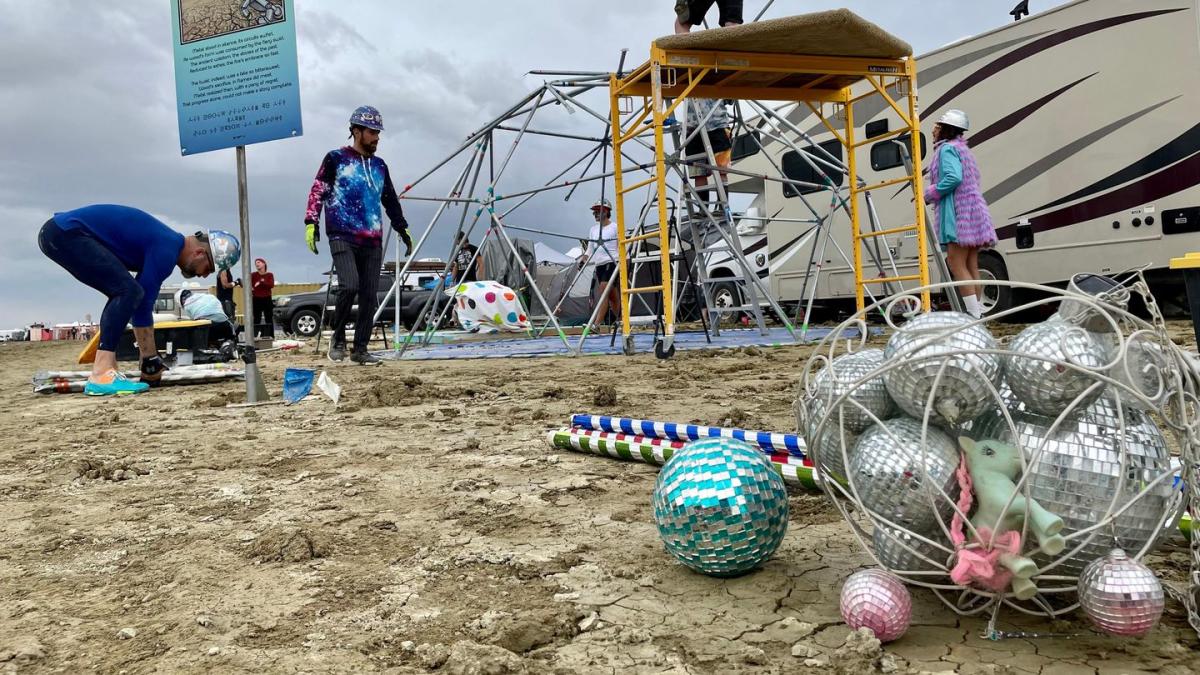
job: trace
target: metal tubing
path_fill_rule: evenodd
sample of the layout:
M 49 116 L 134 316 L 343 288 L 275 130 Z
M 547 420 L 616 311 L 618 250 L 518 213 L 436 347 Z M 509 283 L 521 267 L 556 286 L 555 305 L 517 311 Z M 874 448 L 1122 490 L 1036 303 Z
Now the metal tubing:
M 246 400 L 251 403 L 270 400 L 257 363 L 254 335 L 252 286 L 249 282 L 252 276 L 250 237 L 250 225 L 248 199 L 248 187 L 245 145 L 238 145 L 235 152 L 236 157 L 241 253 L 242 278 L 248 282 L 243 284 L 243 336 L 246 388 Z

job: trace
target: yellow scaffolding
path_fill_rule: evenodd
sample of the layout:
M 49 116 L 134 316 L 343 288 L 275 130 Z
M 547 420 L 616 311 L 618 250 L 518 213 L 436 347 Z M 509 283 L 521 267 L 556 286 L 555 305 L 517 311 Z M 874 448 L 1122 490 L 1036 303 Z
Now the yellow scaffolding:
M 623 77 L 611 76 L 610 87 L 616 216 L 618 232 L 623 334 L 628 345 L 631 332 L 630 299 L 637 293 L 658 292 L 662 293 L 665 347 L 670 348 L 674 334 L 674 310 L 672 294 L 670 229 L 667 225 L 667 154 L 664 144 L 664 123 L 688 97 L 796 102 L 805 104 L 844 146 L 849 176 L 849 205 L 853 238 L 856 302 L 860 312 L 865 306 L 865 285 L 917 280 L 922 287 L 929 285 L 928 253 L 920 151 L 912 152 L 912 174 L 876 185 L 859 185 L 856 152 L 879 137 L 860 142 L 856 140 L 853 104 L 870 96 L 881 96 L 900 119 L 902 127 L 888 137 L 907 133 L 910 139 L 920 139 L 915 59 L 809 55 L 664 48 L 657 42 L 651 46 L 649 61 Z M 911 185 L 914 196 L 914 223 L 884 231 L 887 235 L 912 231 L 916 233 L 919 270 L 918 274 L 870 277 L 864 276 L 862 249 L 865 241 L 882 233 L 877 231 L 864 233 L 860 225 L 859 197 L 872 190 L 899 184 Z M 627 245 L 650 238 L 658 238 L 662 283 L 647 287 L 629 287 Z M 624 197 L 629 191 L 654 184 L 657 188 L 658 231 L 628 235 Z M 655 159 L 652 177 L 626 187 L 622 167 L 622 146 L 648 131 L 653 131 Z M 840 131 L 825 113 L 828 104 L 845 120 Z M 635 101 L 626 122 L 622 123 L 621 99 Z M 920 294 L 924 310 L 930 309 L 929 291 Z M 895 91 L 908 103 L 903 108 L 891 92 Z

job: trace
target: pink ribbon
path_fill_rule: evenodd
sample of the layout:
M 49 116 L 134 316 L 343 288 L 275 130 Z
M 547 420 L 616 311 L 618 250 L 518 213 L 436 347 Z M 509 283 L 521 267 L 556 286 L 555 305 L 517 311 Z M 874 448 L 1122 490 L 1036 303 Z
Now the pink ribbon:
M 1021 539 L 1019 531 L 1010 531 L 996 534 L 987 528 L 978 528 L 981 548 L 966 548 L 965 524 L 962 515 L 970 512 L 973 502 L 973 487 L 965 457 L 960 455 L 960 462 L 956 475 L 960 487 L 959 508 L 952 518 L 950 529 L 951 540 L 957 551 L 957 559 L 950 576 L 955 583 L 965 586 L 969 585 L 995 592 L 1003 592 L 1009 585 L 1013 577 L 1012 572 L 999 564 L 999 558 L 1006 553 L 1017 555 L 1021 553 Z

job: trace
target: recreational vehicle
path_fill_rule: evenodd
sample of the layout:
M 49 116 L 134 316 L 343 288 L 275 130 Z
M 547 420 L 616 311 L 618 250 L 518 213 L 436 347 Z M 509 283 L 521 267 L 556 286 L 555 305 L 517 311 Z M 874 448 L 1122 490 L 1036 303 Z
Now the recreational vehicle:
M 1000 244 L 979 258 L 983 277 L 1059 285 L 1078 272 L 1113 273 L 1145 265 L 1152 280 L 1166 281 L 1169 258 L 1200 249 L 1200 19 L 1197 0 L 1078 0 L 918 57 L 922 136 L 917 145 L 923 158 L 933 124 L 949 108 L 963 109 L 970 117 L 969 141 L 978 159 Z M 765 247 L 771 291 L 780 302 L 794 305 L 813 295 L 819 301 L 853 298 L 855 289 L 848 216 L 831 207 L 831 192 L 801 189 L 779 183 L 744 178 L 730 184 L 731 191 L 755 193 L 754 209 L 770 218 Z M 735 161 L 735 167 L 763 175 L 777 162 L 792 180 L 821 183 L 826 177 L 844 192 L 846 175 L 800 157 L 795 148 L 763 138 L 760 151 Z M 869 185 L 904 176 L 910 140 L 886 138 L 858 149 L 859 180 Z M 899 116 L 877 95 L 854 105 L 857 138 L 879 137 L 899 128 Z M 912 223 L 911 189 L 874 190 L 872 197 L 878 228 L 888 229 Z M 803 107 L 791 111 L 786 119 L 811 138 L 799 151 L 844 160 L 842 145 Z M 918 264 L 915 233 L 887 237 L 876 252 L 886 264 L 893 258 L 901 274 L 912 274 Z M 985 308 L 993 312 L 1012 305 L 1010 292 L 992 287 L 985 293 Z M 813 220 L 813 212 L 831 237 L 823 243 Z M 754 238 L 742 238 L 745 248 L 755 247 Z

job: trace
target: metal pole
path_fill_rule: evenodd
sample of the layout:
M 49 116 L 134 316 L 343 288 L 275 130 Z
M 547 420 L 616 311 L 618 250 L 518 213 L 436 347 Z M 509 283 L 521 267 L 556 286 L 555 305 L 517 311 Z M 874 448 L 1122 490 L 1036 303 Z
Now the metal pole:
M 267 401 L 269 398 L 258 367 L 255 349 L 252 301 L 252 285 L 250 281 L 252 277 L 247 176 L 245 146 L 239 145 L 236 149 L 236 154 L 241 250 L 241 263 L 243 283 L 243 312 L 244 316 L 243 345 L 243 360 L 245 365 L 246 399 L 248 403 Z

